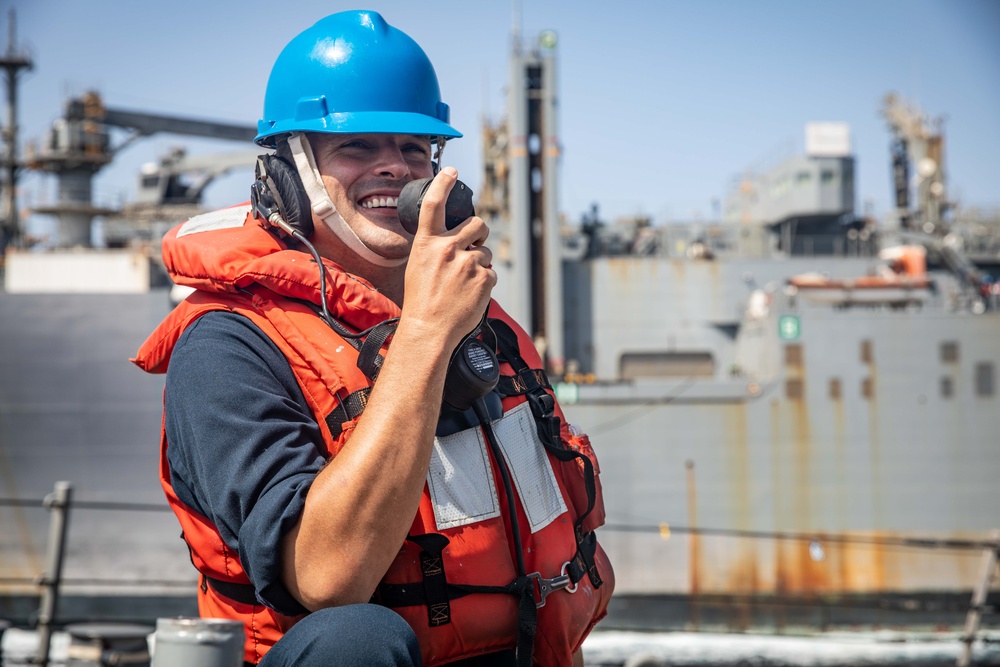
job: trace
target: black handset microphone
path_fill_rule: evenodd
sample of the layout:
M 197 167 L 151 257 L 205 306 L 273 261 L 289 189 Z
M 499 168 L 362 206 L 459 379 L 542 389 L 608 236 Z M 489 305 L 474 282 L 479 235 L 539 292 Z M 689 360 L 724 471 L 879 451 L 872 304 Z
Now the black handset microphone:
M 418 226 L 419 214 L 423 199 L 433 179 L 429 177 L 408 182 L 400 193 L 397 203 L 397 214 L 403 228 L 411 234 L 415 234 Z M 448 197 L 445 208 L 445 223 L 448 230 L 452 229 L 465 220 L 475 215 L 472 190 L 461 181 L 456 181 Z
M 478 327 L 463 339 L 454 352 L 450 361 L 445 386 L 443 400 L 450 407 L 460 411 L 468 410 L 475 402 L 488 394 L 496 387 L 499 377 L 499 363 L 495 354 L 496 340 L 485 313 Z M 412 234 L 416 233 L 423 198 L 433 179 L 425 178 L 412 181 L 404 186 L 397 201 L 397 214 L 404 229 Z M 448 197 L 445 207 L 445 223 L 448 230 L 475 215 L 471 189 L 460 181 L 456 181 Z M 484 340 L 478 340 L 480 334 Z
M 495 352 L 496 344 L 495 336 L 485 314 L 476 330 L 467 335 L 455 350 L 449 363 L 443 395 L 444 402 L 449 406 L 460 411 L 466 410 L 495 389 L 499 379 L 499 363 Z M 486 340 L 480 340 L 476 335 L 480 335 Z

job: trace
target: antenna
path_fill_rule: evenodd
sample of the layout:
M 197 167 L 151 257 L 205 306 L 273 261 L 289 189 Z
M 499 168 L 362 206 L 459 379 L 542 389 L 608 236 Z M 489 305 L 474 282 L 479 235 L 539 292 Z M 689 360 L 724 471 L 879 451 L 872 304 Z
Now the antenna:
M 515 54 L 521 54 L 522 17 L 520 0 L 512 0 L 513 9 L 512 23 L 512 49 Z

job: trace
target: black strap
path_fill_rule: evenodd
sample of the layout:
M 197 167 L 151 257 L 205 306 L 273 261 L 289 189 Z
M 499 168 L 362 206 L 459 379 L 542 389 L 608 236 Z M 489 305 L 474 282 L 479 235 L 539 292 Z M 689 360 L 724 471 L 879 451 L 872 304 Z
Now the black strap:
M 206 583 L 215 591 L 225 597 L 240 603 L 247 605 L 258 605 L 262 604 L 257 599 L 254 587 L 250 584 L 244 584 L 222 581 L 202 574 L 202 582 L 203 590 Z
M 504 396 L 515 396 L 524 395 L 539 389 L 552 389 L 544 370 L 538 369 L 525 369 L 512 376 L 501 375 L 498 382 L 497 389 Z
M 560 420 L 555 414 L 555 400 L 547 390 L 551 387 L 543 371 L 539 369 L 531 369 L 520 354 L 516 333 L 506 322 L 494 318 L 490 322 L 496 334 L 501 357 L 515 370 L 515 376 L 502 376 L 497 388 L 505 395 L 525 395 L 534 416 L 539 437 L 546 450 L 558 460 L 567 462 L 575 459 L 581 461 L 584 468 L 584 479 L 588 502 L 587 509 L 577 519 L 574 525 L 574 531 L 577 543 L 577 551 L 566 570 L 573 583 L 577 584 L 585 574 L 589 574 L 593 586 L 598 589 L 603 583 L 593 559 L 596 549 L 596 538 L 592 532 L 586 534 L 582 529 L 583 522 L 593 509 L 596 501 L 596 477 L 593 464 L 588 456 L 565 446 L 560 437 Z
M 343 424 L 360 416 L 366 407 L 372 388 L 368 385 L 350 394 L 338 404 L 331 413 L 326 416 L 325 421 L 334 440 L 342 433 Z
M 422 576 L 422 588 L 428 615 L 428 623 L 430 627 L 437 627 L 451 622 L 451 614 L 449 597 L 442 553 L 449 542 L 448 538 L 443 535 L 434 533 L 407 537 L 422 548 L 420 557 Z
M 387 340 L 394 332 L 398 323 L 398 319 L 394 318 L 380 323 L 370 330 L 360 348 L 357 366 L 373 383 L 376 379 L 384 361 L 384 357 L 379 352 Z
M 441 602 L 432 602 L 440 599 L 440 595 L 445 595 L 445 602 L 463 597 L 470 594 L 506 594 L 518 597 L 518 631 L 516 655 L 516 667 L 532 667 L 532 650 L 537 628 L 537 607 L 535 597 L 533 580 L 526 576 L 520 576 L 506 586 L 495 586 L 452 584 L 443 581 L 443 573 L 441 577 L 443 586 L 439 588 L 437 582 L 428 587 L 428 578 L 425 571 L 423 583 L 393 584 L 381 583 L 374 600 L 386 607 L 418 606 L 427 605 L 430 626 L 439 625 L 450 622 L 450 606 L 447 620 L 437 623 L 432 608 L 436 608 L 439 614 L 443 607 Z M 440 535 L 429 534 L 418 537 L 440 537 L 447 543 L 447 539 Z M 422 567 L 425 554 L 422 554 Z

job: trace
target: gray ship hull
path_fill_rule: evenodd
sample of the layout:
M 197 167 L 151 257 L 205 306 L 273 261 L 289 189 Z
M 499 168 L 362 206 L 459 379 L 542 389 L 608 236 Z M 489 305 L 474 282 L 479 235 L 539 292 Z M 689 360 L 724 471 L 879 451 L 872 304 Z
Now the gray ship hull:
M 580 331 L 594 333 L 575 345 L 604 376 L 633 372 L 632 380 L 559 386 L 566 417 L 589 431 L 600 460 L 609 521 L 601 538 L 616 568 L 618 601 L 631 600 L 621 611 L 641 627 L 684 627 L 707 618 L 734 627 L 783 619 L 822 626 L 822 615 L 806 607 L 858 605 L 854 613 L 839 613 L 840 622 L 878 622 L 870 612 L 905 597 L 918 614 L 891 615 L 893 624 L 960 625 L 979 574 L 982 549 L 974 543 L 990 539 L 999 522 L 990 510 L 998 501 L 1000 412 L 997 408 L 995 366 L 1000 358 L 1000 317 L 995 310 L 976 315 L 961 307 L 960 292 L 948 274 L 936 274 L 936 288 L 914 301 L 830 304 L 782 287 L 787 277 L 818 268 L 862 276 L 869 260 L 695 261 L 648 258 L 600 259 L 575 265 L 565 283 L 587 292 L 588 307 L 570 314 Z M 674 613 L 657 624 L 647 606 L 654 595 Z M 642 377 L 642 365 L 613 367 L 630 356 L 647 360 L 651 377 Z M 965 606 L 928 616 L 931 608 L 957 599 Z M 682 363 L 697 354 L 713 360 L 712 369 Z M 750 298 L 756 285 L 770 285 L 761 299 Z M 668 352 L 682 362 L 670 367 Z
M 22 619 L 37 608 L 37 578 L 46 570 L 49 514 L 39 503 L 61 479 L 73 483 L 73 501 L 65 562 L 61 619 L 127 616 L 129 611 L 113 611 L 123 601 L 136 610 L 149 605 L 141 599 L 193 595 L 195 579 L 176 519 L 168 509 L 158 482 L 158 433 L 162 409 L 163 379 L 140 372 L 127 361 L 156 324 L 170 311 L 166 289 L 137 295 L 59 294 L 0 294 L 0 466 L 0 572 L 0 614 L 9 619 Z

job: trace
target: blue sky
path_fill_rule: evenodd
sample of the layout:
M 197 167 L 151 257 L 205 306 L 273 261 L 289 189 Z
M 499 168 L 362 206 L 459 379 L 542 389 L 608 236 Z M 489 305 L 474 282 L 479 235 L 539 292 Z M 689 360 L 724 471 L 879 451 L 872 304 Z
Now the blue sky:
M 950 193 L 966 206 L 1000 207 L 1000 0 L 816 0 L 592 1 L 522 0 L 521 22 L 526 38 L 550 28 L 559 33 L 560 140 L 563 150 L 560 208 L 574 222 L 595 201 L 606 218 L 643 212 L 659 223 L 712 218 L 714 204 L 741 170 L 784 152 L 801 150 L 807 121 L 842 121 L 850 124 L 858 175 L 858 205 L 869 202 L 877 215 L 890 209 L 889 132 L 879 112 L 882 97 L 891 90 L 918 104 L 931 117 L 945 117 L 947 174 Z M 23 138 L 40 138 L 62 109 L 64 98 L 96 88 L 110 107 L 253 124 L 258 118 L 270 65 L 287 40 L 325 14 L 354 7 L 345 3 L 311 0 L 291 2 L 181 0 L 165 3 L 118 0 L 3 0 L 0 4 L 0 35 L 7 36 L 7 8 L 17 8 L 19 41 L 31 49 L 37 66 L 22 79 L 20 112 Z M 514 2 L 439 0 L 433 3 L 388 0 L 368 5 L 421 43 L 435 65 L 454 124 L 467 136 L 450 144 L 445 158 L 475 190 L 480 180 L 480 119 L 502 116 Z M 251 146 L 165 135 L 142 140 L 127 148 L 94 180 L 97 201 L 116 204 L 131 198 L 138 169 L 176 145 L 186 145 L 191 153 L 223 152 Z M 207 191 L 208 205 L 223 205 L 246 199 L 250 168 L 222 178 Z M 52 200 L 54 179 L 33 175 L 24 179 L 22 206 Z

